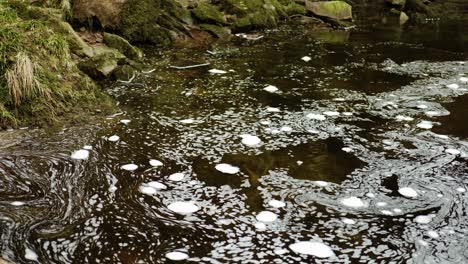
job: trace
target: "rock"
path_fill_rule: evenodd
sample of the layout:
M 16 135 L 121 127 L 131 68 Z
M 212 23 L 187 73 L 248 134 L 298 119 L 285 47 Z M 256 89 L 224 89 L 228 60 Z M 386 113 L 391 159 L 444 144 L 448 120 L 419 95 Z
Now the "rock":
M 77 33 L 75 32 L 70 24 L 62 21 L 60 21 L 57 25 L 59 29 L 66 37 L 69 43 L 71 51 L 79 56 L 83 56 L 92 57 L 94 56 L 94 52 L 92 47 L 88 45 L 85 41 L 79 37 Z
M 231 35 L 231 31 L 229 28 L 211 24 L 202 24 L 201 23 L 200 28 L 209 32 L 219 38 L 229 38 Z
M 209 23 L 225 24 L 226 22 L 226 18 L 225 18 L 223 13 L 221 12 L 214 6 L 205 2 L 203 2 L 198 4 L 196 8 L 192 10 L 192 12 L 195 17 L 201 21 Z
M 129 80 L 134 76 L 136 72 L 134 68 L 129 65 L 123 65 L 121 66 L 120 66 L 114 70 L 113 75 L 116 80 L 128 81 Z
M 398 6 L 405 6 L 406 2 L 406 0 L 385 0 L 385 2 L 391 5 Z
M 87 74 L 94 79 L 103 79 L 109 77 L 113 71 L 117 68 L 119 58 L 113 53 L 106 52 L 108 53 L 103 53 L 95 56 L 95 57 L 89 59 L 78 64 L 79 69 Z
M 352 19 L 352 7 L 348 3 L 341 1 L 326 1 L 314 2 L 306 1 L 306 9 L 316 15 L 321 17 L 325 17 L 333 19 L 340 20 Z
M 400 21 L 400 25 L 402 25 L 406 23 L 409 19 L 409 17 L 407 16 L 405 12 L 401 12 L 400 15 L 400 19 L 399 17 Z
M 129 58 L 138 60 L 142 58 L 143 54 L 141 50 L 137 48 L 132 45 L 125 39 L 117 35 L 112 34 L 108 33 L 104 33 L 103 35 L 104 39 L 104 43 L 110 47 L 116 49 L 123 54 Z
M 90 19 L 95 18 L 98 20 L 102 27 L 106 27 L 113 28 L 117 27 L 119 20 L 119 15 L 123 7 L 127 0 L 101 0 L 97 1 L 93 0 L 73 0 L 73 9 L 72 11 L 74 18 L 83 23 L 90 21 Z

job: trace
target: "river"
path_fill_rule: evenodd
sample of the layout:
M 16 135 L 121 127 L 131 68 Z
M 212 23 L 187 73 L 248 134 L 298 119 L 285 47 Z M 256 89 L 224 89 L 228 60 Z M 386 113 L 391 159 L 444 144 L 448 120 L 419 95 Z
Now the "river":
M 119 104 L 120 113 L 87 124 L 56 129 L 24 129 L 0 132 L 0 243 L 3 258 L 19 263 L 169 263 L 173 261 L 205 263 L 468 263 L 468 37 L 467 21 L 430 21 L 417 27 L 403 26 L 371 16 L 359 22 L 357 27 L 348 31 L 313 30 L 301 25 L 288 25 L 261 33 L 263 38 L 256 40 L 235 39 L 227 43 L 216 43 L 204 48 L 146 49 L 145 68 L 131 83 L 113 82 L 104 85 Z M 190 65 L 210 62 L 207 67 L 179 70 L 168 67 Z

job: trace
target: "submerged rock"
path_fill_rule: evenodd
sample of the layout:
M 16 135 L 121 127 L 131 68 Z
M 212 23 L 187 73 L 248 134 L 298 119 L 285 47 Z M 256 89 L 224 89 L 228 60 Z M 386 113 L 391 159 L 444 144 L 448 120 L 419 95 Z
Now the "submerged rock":
M 314 2 L 306 1 L 306 6 L 305 4 L 306 9 L 316 15 L 321 17 L 325 17 L 338 20 L 343 20 L 352 19 L 352 7 L 348 3 L 341 1 L 326 1 Z

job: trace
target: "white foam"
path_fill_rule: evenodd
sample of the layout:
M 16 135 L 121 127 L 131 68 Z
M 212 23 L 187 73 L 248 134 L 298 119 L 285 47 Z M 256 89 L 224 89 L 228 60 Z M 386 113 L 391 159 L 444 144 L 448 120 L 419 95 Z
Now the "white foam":
M 429 107 L 427 105 L 421 104 L 416 106 L 418 107 L 416 108 L 422 109 L 426 109 Z
M 251 135 L 247 134 L 243 134 L 245 135 L 241 135 L 242 139 L 242 143 L 245 145 L 250 146 L 254 146 L 258 145 L 262 142 L 261 139 L 256 136 Z
M 119 121 L 121 122 L 120 123 L 127 125 L 128 124 L 132 121 L 128 119 L 123 119 Z
M 168 209 L 176 213 L 181 214 L 190 214 L 195 212 L 199 210 L 199 207 L 192 202 L 175 202 L 168 205 Z
M 307 56 L 305 56 L 300 59 L 306 62 L 309 62 L 311 59 L 311 57 Z
M 275 249 L 274 252 L 274 254 L 278 255 L 282 255 L 287 253 L 289 251 L 285 249 Z
M 278 108 L 274 107 L 268 107 L 265 109 L 269 112 L 280 112 L 282 111 Z
M 431 129 L 433 127 L 433 123 L 432 122 L 423 120 L 424 121 L 422 121 L 419 123 L 417 125 L 418 128 L 427 129 Z
M 287 205 L 283 202 L 278 200 L 272 199 L 274 200 L 271 200 L 267 203 L 271 206 L 275 208 L 280 208 L 285 206 Z
M 373 193 L 367 193 L 366 196 L 370 198 L 375 198 L 375 194 Z
M 22 206 L 26 203 L 19 201 L 16 201 L 9 203 L 14 206 Z
M 398 214 L 404 212 L 402 210 L 398 208 L 394 208 L 393 211 L 393 212 L 398 213 Z
M 83 149 L 86 150 L 92 150 L 93 148 L 93 147 L 89 145 L 87 145 L 83 146 Z
M 275 86 L 269 85 L 268 86 L 264 88 L 264 90 L 271 93 L 274 93 L 280 90 Z
M 264 125 L 268 125 L 272 123 L 271 122 L 267 120 L 263 120 L 265 121 L 260 121 L 260 124 Z
M 343 147 L 342 150 L 343 151 L 348 153 L 353 152 L 353 149 L 349 147 Z
M 167 189 L 167 186 L 166 185 L 159 182 L 154 181 L 150 181 L 152 182 L 145 183 L 145 185 L 158 190 L 162 190 Z
M 393 212 L 392 212 L 388 210 L 381 210 L 381 213 L 385 215 L 393 215 Z
M 417 191 L 410 187 L 403 187 L 398 190 L 398 191 L 400 194 L 408 198 L 414 198 L 418 196 L 418 195 Z
M 311 255 L 312 255 L 319 258 L 327 258 L 335 256 L 335 255 L 331 248 L 323 243 L 319 242 L 311 241 L 302 241 L 290 245 L 289 248 L 293 251 L 300 254 Z
M 115 135 L 111 136 L 108 138 L 108 141 L 113 142 L 115 142 L 119 140 L 121 138 L 119 136 Z
M 459 81 L 464 84 L 468 84 L 468 78 L 466 77 L 461 77 L 460 76 Z
M 449 84 L 445 86 L 448 88 L 453 89 L 458 89 L 459 87 L 459 85 L 454 83 L 453 84 Z
M 435 216 L 432 215 L 422 215 L 415 217 L 414 221 L 417 223 L 422 224 L 427 224 L 431 222 L 433 217 Z
M 185 175 L 182 173 L 175 173 L 171 175 L 170 175 L 168 179 L 172 181 L 182 181 L 184 179 Z
M 437 116 L 441 115 L 441 113 L 437 111 L 426 111 L 425 113 L 426 115 L 431 117 L 433 116 Z
M 322 121 L 326 120 L 326 117 L 324 115 L 320 114 L 309 113 L 306 117 L 310 119 L 312 119 Z
M 458 192 L 462 193 L 466 192 L 466 189 L 462 187 L 459 187 L 455 190 Z
M 313 181 L 313 183 L 321 187 L 325 187 L 329 185 L 329 183 L 325 181 Z
M 356 221 L 348 218 L 344 218 L 343 217 L 342 222 L 348 225 L 351 225 L 356 224 Z
M 265 230 L 267 228 L 265 223 L 261 222 L 257 222 L 256 224 L 255 222 L 255 228 L 261 230 Z
M 348 207 L 357 208 L 364 207 L 365 205 L 364 201 L 357 197 L 349 197 L 341 200 L 341 203 L 346 206 Z
M 278 217 L 275 213 L 268 211 L 261 211 L 256 217 L 257 220 L 261 222 L 266 222 L 266 223 L 270 222 L 274 222 Z
M 26 247 L 25 252 L 24 258 L 29 260 L 36 261 L 37 263 L 38 259 L 38 255 L 32 250 L 28 248 L 27 249 Z
M 342 114 L 345 116 L 352 116 L 355 115 L 351 112 L 343 112 Z
M 155 159 L 151 159 L 149 162 L 150 165 L 154 167 L 164 166 L 162 165 L 164 164 L 160 161 Z
M 433 230 L 429 230 L 428 232 L 427 230 L 427 235 L 432 238 L 436 239 L 440 237 L 438 233 L 437 232 Z
M 240 171 L 239 167 L 233 166 L 229 164 L 223 163 L 222 163 L 215 166 L 216 170 L 217 170 L 223 173 L 230 174 L 235 174 L 239 172 Z
M 449 154 L 456 155 L 458 155 L 462 152 L 458 151 L 460 150 L 454 149 L 448 148 L 450 149 L 446 149 L 445 152 Z
M 210 69 L 209 72 L 213 74 L 226 74 L 227 72 L 223 70 L 215 69 Z
M 185 124 L 190 124 L 194 123 L 194 119 L 190 118 L 188 119 L 184 119 L 179 121 L 180 123 Z
M 175 261 L 179 261 L 184 260 L 189 258 L 189 257 L 186 253 L 175 251 L 173 252 L 166 253 L 165 257 L 169 259 L 170 260 Z
M 78 150 L 72 153 L 71 158 L 77 160 L 85 160 L 89 158 L 89 156 L 90 152 L 87 150 L 81 149 L 83 150 Z
M 379 207 L 383 207 L 389 205 L 385 202 L 378 202 L 375 204 Z
M 133 171 L 137 169 L 138 167 L 138 165 L 134 164 L 127 164 L 122 166 L 121 165 L 121 169 L 129 171 Z
M 340 114 L 339 112 L 333 111 L 327 111 L 323 112 L 324 115 L 329 116 L 339 116 Z
M 154 195 L 157 191 L 158 190 L 154 188 L 149 186 L 147 186 L 143 185 L 139 187 L 139 191 L 144 194 L 150 195 Z
M 414 119 L 414 118 L 407 116 L 397 115 L 396 118 L 397 121 L 413 121 Z
M 281 126 L 281 131 L 286 132 L 291 132 L 293 129 L 291 127 L 287 126 L 283 126 L 282 128 Z

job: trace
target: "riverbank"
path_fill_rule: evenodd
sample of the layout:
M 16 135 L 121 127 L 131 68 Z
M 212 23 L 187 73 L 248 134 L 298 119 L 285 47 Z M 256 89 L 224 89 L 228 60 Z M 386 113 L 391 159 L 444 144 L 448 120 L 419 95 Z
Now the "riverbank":
M 59 1 L 54 5 L 39 4 L 29 5 L 19 1 L 10 1 L 0 3 L 0 126 L 4 128 L 22 126 L 42 126 L 73 120 L 79 120 L 96 114 L 112 112 L 114 108 L 111 98 L 95 83 L 104 80 L 128 81 L 146 69 L 142 63 L 143 53 L 129 43 L 149 45 L 156 47 L 186 46 L 206 47 L 217 41 L 229 41 L 238 33 L 273 28 L 283 21 L 304 25 L 310 28 L 347 30 L 370 13 L 365 8 L 376 10 L 392 23 L 415 23 L 436 17 L 459 8 L 464 3 L 454 0 L 443 3 L 416 0 L 400 1 L 388 1 L 379 3 L 364 1 L 339 1 L 317 2 L 286 0 L 268 0 L 182 1 L 169 0 L 147 1 L 98 1 L 82 0 L 74 1 L 72 6 L 69 1 Z M 254 40 L 262 35 L 240 35 Z

